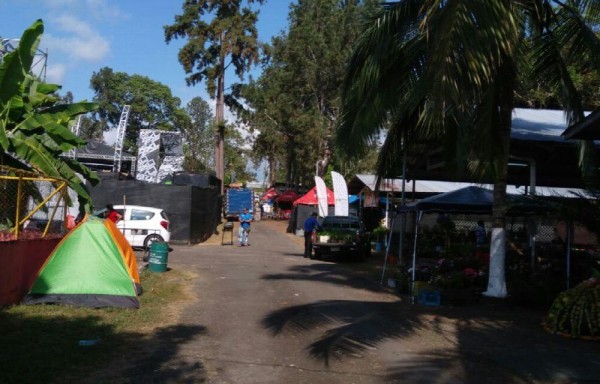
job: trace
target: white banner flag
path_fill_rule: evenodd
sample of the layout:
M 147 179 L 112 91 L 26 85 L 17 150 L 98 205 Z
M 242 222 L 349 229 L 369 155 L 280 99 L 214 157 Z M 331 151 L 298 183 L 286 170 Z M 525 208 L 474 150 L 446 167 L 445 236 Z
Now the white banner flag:
M 348 216 L 349 209 L 348 202 L 348 194 L 347 185 L 342 175 L 336 172 L 332 171 L 331 173 L 333 184 L 333 189 L 335 201 L 335 216 Z
M 327 189 L 325 184 L 322 178 L 318 176 L 315 176 L 315 182 L 317 195 L 319 216 L 324 217 L 328 215 Z

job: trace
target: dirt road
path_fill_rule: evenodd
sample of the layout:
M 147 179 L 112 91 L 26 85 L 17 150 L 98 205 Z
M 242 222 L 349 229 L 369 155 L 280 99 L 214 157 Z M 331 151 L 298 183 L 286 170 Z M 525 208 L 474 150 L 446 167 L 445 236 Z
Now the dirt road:
M 408 298 L 392 294 L 345 263 L 311 260 L 302 257 L 302 238 L 284 233 L 285 223 L 270 221 L 253 223 L 249 247 L 221 246 L 219 237 L 197 246 L 175 247 L 169 256 L 169 267 L 188 271 L 191 297 L 184 301 L 185 306 L 175 325 L 156 337 L 163 342 L 154 354 L 133 363 L 130 369 L 119 373 L 123 383 L 287 383 L 346 383 L 596 383 L 600 375 L 600 362 L 597 343 L 568 340 L 546 334 L 539 327 L 539 314 L 501 304 L 492 304 L 460 308 L 411 306 Z

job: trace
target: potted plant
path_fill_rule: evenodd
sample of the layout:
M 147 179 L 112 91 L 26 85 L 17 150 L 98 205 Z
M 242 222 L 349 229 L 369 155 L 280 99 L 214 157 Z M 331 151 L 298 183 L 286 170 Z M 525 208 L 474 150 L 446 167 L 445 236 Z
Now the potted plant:
M 386 242 L 387 237 L 389 233 L 389 229 L 381 224 L 372 231 L 372 233 L 375 239 L 375 251 L 380 253 L 383 249 Z
M 353 235 L 343 230 L 329 229 L 331 230 L 322 230 L 317 233 L 318 242 L 326 243 L 330 242 L 341 243 L 351 243 L 354 239 Z
M 477 298 L 483 279 L 483 272 L 475 268 L 463 265 L 465 262 L 442 259 L 439 260 L 430 280 L 430 284 L 434 287 L 440 290 L 442 304 L 449 305 L 463 305 L 473 303 Z

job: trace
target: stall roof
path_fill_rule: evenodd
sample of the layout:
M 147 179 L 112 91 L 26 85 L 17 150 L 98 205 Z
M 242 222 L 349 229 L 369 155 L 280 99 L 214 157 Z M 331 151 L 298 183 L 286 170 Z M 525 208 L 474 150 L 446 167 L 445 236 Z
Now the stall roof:
M 511 134 L 512 139 L 532 141 L 546 141 L 565 142 L 565 138 L 562 135 L 567 127 L 565 112 L 561 110 L 533 109 L 515 108 L 513 111 Z M 589 111 L 584 114 L 588 115 Z
M 493 203 L 493 195 L 491 190 L 475 186 L 468 186 L 463 188 L 429 197 L 419 201 L 406 207 L 405 209 L 429 212 L 466 212 L 491 214 Z
M 524 185 L 529 183 L 531 165 L 535 164 L 535 172 L 538 185 L 550 186 L 566 188 L 584 187 L 578 162 L 578 149 L 574 141 L 565 139 L 562 135 L 567 127 L 564 111 L 558 110 L 516 108 L 513 111 L 510 150 L 511 163 L 508 171 L 507 180 L 509 184 Z M 447 161 L 442 150 L 443 144 L 434 140 L 429 142 L 424 141 L 420 144 L 424 149 L 420 148 L 414 153 L 408 153 L 407 176 L 417 180 L 437 180 L 471 182 L 468 174 L 459 171 Z M 396 175 L 402 174 L 400 170 L 395 170 Z M 596 150 L 600 155 L 600 146 Z
M 431 180 L 411 180 L 406 182 L 405 189 L 407 193 L 425 193 L 429 193 L 433 194 L 444 193 L 470 186 L 478 186 L 493 190 L 493 185 L 489 184 L 479 184 L 460 182 L 439 181 Z M 536 194 L 542 196 L 565 197 L 578 197 L 587 195 L 584 189 L 573 188 L 560 188 L 554 187 L 536 186 Z M 349 192 L 351 188 L 353 193 L 358 195 L 365 187 L 370 191 L 376 191 L 376 175 L 370 175 L 360 174 L 353 177 L 349 184 Z M 383 179 L 379 191 L 383 193 L 401 194 L 402 190 L 402 179 Z M 526 190 L 525 186 L 508 185 L 507 188 L 507 193 L 515 195 L 522 195 L 526 194 Z
M 600 140 L 600 109 L 596 109 L 593 113 L 587 115 L 587 118 L 580 122 L 569 127 L 564 131 L 562 135 L 567 139 L 575 139 L 596 140 Z

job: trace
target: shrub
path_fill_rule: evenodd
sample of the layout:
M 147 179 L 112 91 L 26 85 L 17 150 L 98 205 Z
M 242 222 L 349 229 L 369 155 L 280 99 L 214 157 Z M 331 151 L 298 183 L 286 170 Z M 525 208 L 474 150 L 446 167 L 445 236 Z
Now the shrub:
M 585 281 L 574 288 L 561 293 L 554 301 L 543 323 L 544 328 L 549 332 L 576 338 L 600 339 L 600 280 L 594 277 Z

